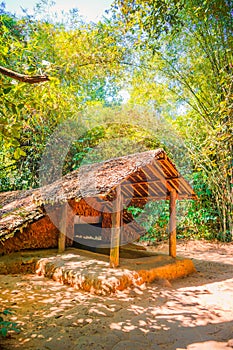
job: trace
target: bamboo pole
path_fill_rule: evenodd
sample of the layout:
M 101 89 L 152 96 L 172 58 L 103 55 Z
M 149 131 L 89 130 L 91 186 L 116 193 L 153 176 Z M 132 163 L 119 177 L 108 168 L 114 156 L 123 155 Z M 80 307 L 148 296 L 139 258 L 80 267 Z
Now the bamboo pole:
M 113 205 L 113 211 L 111 215 L 112 222 L 111 235 L 110 259 L 110 267 L 115 267 L 119 266 L 119 248 L 120 242 L 121 226 L 122 214 L 121 216 L 122 206 L 122 202 L 121 189 L 119 185 L 116 189 L 116 198 Z
M 170 191 L 170 200 L 169 207 L 170 211 L 169 228 L 169 254 L 170 256 L 175 258 L 176 256 L 176 204 L 177 194 L 175 189 L 174 189 Z
M 61 208 L 61 218 L 59 228 L 60 231 L 58 239 L 58 253 L 62 253 L 65 251 L 66 235 L 67 217 L 67 203 L 65 203 Z

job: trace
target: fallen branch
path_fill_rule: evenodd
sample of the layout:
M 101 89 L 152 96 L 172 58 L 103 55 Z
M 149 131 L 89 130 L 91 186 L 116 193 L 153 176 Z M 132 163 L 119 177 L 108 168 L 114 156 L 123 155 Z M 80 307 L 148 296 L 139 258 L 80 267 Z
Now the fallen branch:
M 11 70 L 7 68 L 0 66 L 0 73 L 1 73 L 9 77 L 19 81 L 31 84 L 39 83 L 47 81 L 49 81 L 49 77 L 46 75 L 30 76 L 23 74 L 18 73 Z

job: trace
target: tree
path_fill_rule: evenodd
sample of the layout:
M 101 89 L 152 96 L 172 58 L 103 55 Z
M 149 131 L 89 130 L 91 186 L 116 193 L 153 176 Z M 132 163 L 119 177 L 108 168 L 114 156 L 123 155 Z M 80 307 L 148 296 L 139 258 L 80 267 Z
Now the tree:
M 131 39 L 133 45 L 146 50 L 145 55 L 140 54 L 140 61 L 150 69 L 155 71 L 159 70 L 169 87 L 176 95 L 178 105 L 182 106 L 184 115 L 179 117 L 174 123 L 178 131 L 184 138 L 194 165 L 194 170 L 200 173 L 212 193 L 212 206 L 216 206 L 220 219 L 221 238 L 225 240 L 231 238 L 233 233 L 232 214 L 232 194 L 231 190 L 232 176 L 232 153 L 233 149 L 232 132 L 232 109 L 233 67 L 232 63 L 233 33 L 233 5 L 231 1 L 223 0 L 202 2 L 198 0 L 180 1 L 146 1 L 136 0 L 132 2 L 126 1 L 114 1 L 117 8 L 116 16 L 119 20 L 123 29 Z
M 3 11 L 0 17 L 0 29 L 1 33 L 0 46 L 2 54 L 0 65 L 5 68 L 0 69 L 2 82 L 0 90 L 2 105 L 0 112 L 0 137 L 1 149 L 0 153 L 1 165 L 1 180 L 2 190 L 11 189 L 19 189 L 38 186 L 38 166 L 47 140 L 58 124 L 68 118 L 80 118 L 80 113 L 90 104 L 116 104 L 120 100 L 117 96 L 121 86 L 119 77 L 122 73 L 121 61 L 123 58 L 125 49 L 118 45 L 117 38 L 109 23 L 87 24 L 80 22 L 68 27 L 61 23 L 55 23 L 44 20 L 38 21 L 33 16 L 28 16 L 18 19 Z M 48 84 L 37 84 L 30 86 L 27 82 L 31 81 L 33 76 L 33 82 L 42 81 L 48 81 Z M 23 75 L 16 73 L 18 71 L 25 71 Z M 14 67 L 14 71 L 6 67 Z M 77 14 L 72 12 L 72 16 Z

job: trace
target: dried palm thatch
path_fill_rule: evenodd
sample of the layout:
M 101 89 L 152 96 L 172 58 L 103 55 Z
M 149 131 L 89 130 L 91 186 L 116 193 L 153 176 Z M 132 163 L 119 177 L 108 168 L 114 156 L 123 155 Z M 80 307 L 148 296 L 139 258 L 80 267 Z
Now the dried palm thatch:
M 168 195 L 171 189 L 175 188 L 178 194 L 178 199 L 197 199 L 193 190 L 186 180 L 181 176 L 173 163 L 167 156 L 163 149 L 154 150 L 130 155 L 112 159 L 104 162 L 92 164 L 84 166 L 77 170 L 70 173 L 48 186 L 41 188 L 40 192 L 36 192 L 34 196 L 34 200 L 39 203 L 51 203 L 67 201 L 67 199 L 76 198 L 97 197 L 110 199 L 115 188 L 116 188 L 120 183 L 126 198 L 132 198 L 131 191 L 135 189 L 134 201 L 137 202 L 138 198 L 148 197 L 153 197 L 153 200 L 168 199 Z M 127 188 L 131 186 L 132 190 Z
M 49 205 L 55 208 L 61 203 L 68 201 L 94 198 L 99 207 L 100 213 L 105 205 L 111 209 L 111 203 L 115 196 L 115 188 L 120 185 L 123 198 L 123 203 L 126 207 L 130 205 L 143 206 L 147 201 L 154 200 L 169 199 L 169 194 L 172 189 L 175 189 L 177 193 L 177 199 L 196 199 L 197 197 L 189 183 L 181 176 L 173 163 L 167 156 L 163 148 L 113 159 L 103 162 L 84 166 L 79 169 L 64 176 L 60 179 L 50 184 L 35 190 L 8 192 L 0 194 L 0 240 L 3 241 L 13 236 L 15 232 L 21 231 L 31 223 L 43 218 L 46 214 L 45 206 Z M 125 222 L 129 221 L 125 212 L 125 218 Z M 92 209 L 88 214 L 92 215 Z

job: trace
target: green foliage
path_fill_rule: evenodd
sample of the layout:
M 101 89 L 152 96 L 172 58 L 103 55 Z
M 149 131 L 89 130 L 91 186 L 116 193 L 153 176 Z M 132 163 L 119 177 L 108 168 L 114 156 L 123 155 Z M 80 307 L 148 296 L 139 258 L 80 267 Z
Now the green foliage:
M 147 1 L 137 0 L 133 1 L 123 0 L 115 0 L 114 5 L 115 8 L 120 9 L 120 14 L 117 10 L 117 16 L 120 20 L 123 27 L 131 31 L 132 35 L 137 38 L 135 44 L 140 45 L 140 47 L 144 48 L 144 42 L 148 46 L 155 46 L 155 41 L 157 42 L 164 33 L 169 34 L 171 37 L 175 31 L 176 33 L 176 28 L 180 26 L 182 21 L 178 13 L 184 8 L 184 1 L 169 1 L 165 0 Z M 138 40 L 138 32 L 143 38 L 143 40 Z
M 30 85 L 12 80 L 4 75 L 0 76 L 0 96 L 1 100 L 0 117 L 0 191 L 32 188 L 38 186 L 40 161 L 46 145 L 57 126 L 67 120 L 78 122 L 83 131 L 72 144 L 65 160 L 63 174 L 76 169 L 82 164 L 159 147 L 163 147 L 181 171 L 192 182 L 200 201 L 177 204 L 181 211 L 177 234 L 184 236 L 206 237 L 227 240 L 231 239 L 233 223 L 232 214 L 232 154 L 233 150 L 232 133 L 232 82 L 233 78 L 232 55 L 233 50 L 232 15 L 232 2 L 226 0 L 212 1 L 191 0 L 185 1 L 127 1 L 115 1 L 110 18 L 95 23 L 84 23 L 76 10 L 70 12 L 58 23 L 55 17 L 43 16 L 53 4 L 49 1 L 42 0 L 36 8 L 41 17 L 39 21 L 35 15 L 18 18 L 4 10 L 4 5 L 0 9 L 0 64 L 21 73 L 32 75 L 47 74 L 50 80 L 43 84 Z M 167 236 L 168 210 L 167 203 L 153 204 L 145 222 L 149 223 L 148 234 L 159 240 Z M 127 90 L 130 95 L 128 103 L 122 105 L 121 90 Z
M 143 151 L 149 149 L 157 148 L 159 144 L 158 140 L 155 139 L 155 136 L 144 130 L 130 124 L 115 123 L 107 124 L 95 127 L 82 136 L 82 138 L 76 141 L 71 149 L 72 161 L 68 163 L 76 170 L 81 164 L 85 164 L 99 162 L 112 158 L 121 156 L 139 151 Z M 69 166 L 67 170 L 71 170 Z
M 0 18 L 0 29 L 4 40 L 0 40 L 0 46 L 1 52 L 7 52 L 0 63 L 4 66 L 29 75 L 46 74 L 51 78 L 48 83 L 32 86 L 12 80 L 2 75 L 0 93 L 2 105 L 0 111 L 0 142 L 2 146 L 0 153 L 0 160 L 2 165 L 0 171 L 0 182 L 2 191 L 38 187 L 38 171 L 41 157 L 46 143 L 57 126 L 66 119 L 78 119 L 87 105 L 117 105 L 121 99 L 117 94 L 121 87 L 119 76 L 121 70 L 119 62 L 126 50 L 118 45 L 116 36 L 112 31 L 111 24 L 104 23 L 90 24 L 84 24 L 81 20 L 73 22 L 74 13 L 70 14 L 73 25 L 68 27 L 61 23 L 46 21 L 38 21 L 32 16 L 17 19 L 4 11 Z M 49 5 L 44 2 L 41 6 Z M 87 151 L 78 149 L 79 152 Z M 72 165 L 66 168 L 71 169 Z
M 232 178 L 232 127 L 232 81 L 233 77 L 232 62 L 233 41 L 232 30 L 232 17 L 233 9 L 232 2 L 223 0 L 215 1 L 203 1 L 198 0 L 180 1 L 169 1 L 169 7 L 167 1 L 146 1 L 136 0 L 130 5 L 128 1 L 115 1 L 119 20 L 125 32 L 132 37 L 132 44 L 135 49 L 139 47 L 148 48 L 144 55 L 139 52 L 140 63 L 154 74 L 154 79 L 149 78 L 146 83 L 150 96 L 155 96 L 159 88 L 157 82 L 162 83 L 166 95 L 167 91 L 173 93 L 176 100 L 175 105 L 179 106 L 182 100 L 183 111 L 178 119 L 179 109 L 173 113 L 173 123 L 180 137 L 184 139 L 195 172 L 201 171 L 203 181 L 211 191 L 212 199 L 210 204 L 219 215 L 218 227 L 224 241 L 233 231 L 231 188 Z M 151 99 L 156 103 L 157 99 Z
M 214 239 L 223 240 L 217 229 L 217 225 L 218 216 L 214 209 L 208 208 L 203 208 L 200 202 L 190 201 L 183 201 L 185 202 L 179 201 L 177 204 L 177 239 L 199 239 L 214 240 Z M 141 241 L 145 241 L 153 243 L 159 242 L 168 239 L 169 209 L 169 203 L 167 202 L 160 201 L 152 204 L 144 209 L 145 210 L 131 207 L 129 210 L 133 215 L 138 223 L 148 231 L 145 235 L 141 237 Z M 138 214 L 140 217 L 138 220 Z
M 20 331 L 19 327 L 18 329 L 17 327 L 17 323 L 5 320 L 4 319 L 1 315 L 0 317 L 0 336 L 5 337 L 7 336 L 10 331 L 15 331 L 13 332 L 19 333 Z M 2 312 L 0 312 L 3 316 L 12 315 L 12 311 L 11 311 L 7 309 Z
M 143 236 L 141 238 L 142 241 L 152 242 L 157 242 L 165 240 L 168 238 L 167 227 L 169 220 L 169 203 L 166 201 L 160 201 L 156 202 L 150 202 L 146 204 L 145 208 L 142 209 L 133 207 L 129 207 L 128 210 L 139 224 L 146 229 L 147 233 Z
M 215 240 L 213 239 L 223 240 L 221 233 L 218 229 L 219 214 L 213 204 L 213 199 L 212 194 L 200 173 L 193 173 L 194 180 L 193 185 L 195 191 L 199 198 L 197 201 L 189 200 L 177 201 L 177 239 L 186 239 L 190 238 L 194 239 L 198 239 Z M 159 201 L 157 202 L 149 202 L 143 209 L 132 207 L 128 209 L 132 214 L 136 221 L 146 229 L 147 231 L 146 235 L 141 238 L 142 241 L 157 242 L 169 239 L 168 238 L 169 212 L 169 201 Z

